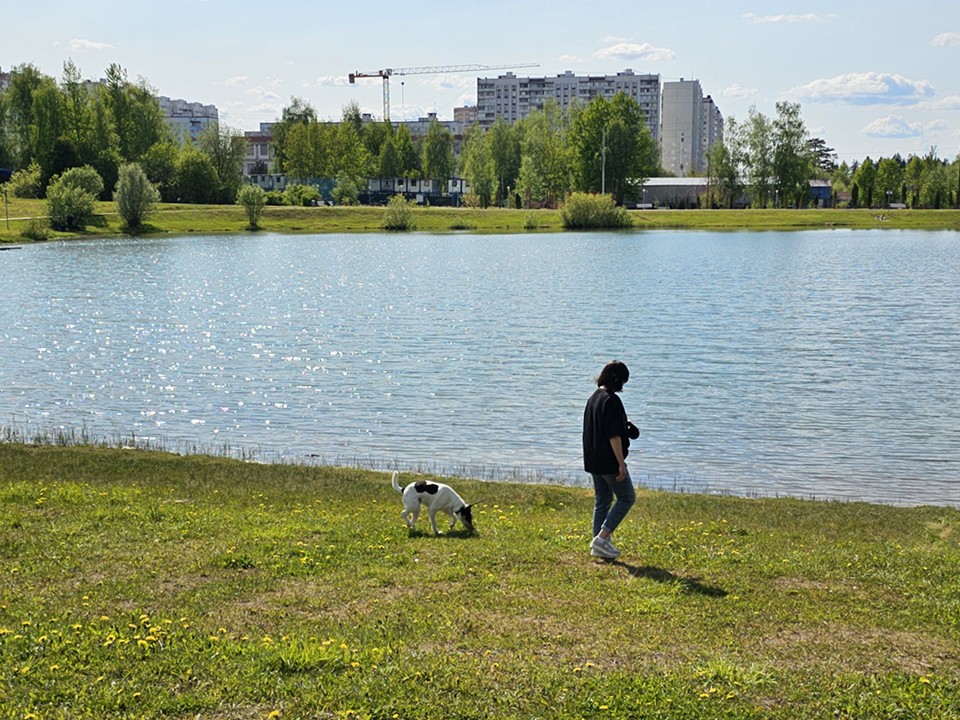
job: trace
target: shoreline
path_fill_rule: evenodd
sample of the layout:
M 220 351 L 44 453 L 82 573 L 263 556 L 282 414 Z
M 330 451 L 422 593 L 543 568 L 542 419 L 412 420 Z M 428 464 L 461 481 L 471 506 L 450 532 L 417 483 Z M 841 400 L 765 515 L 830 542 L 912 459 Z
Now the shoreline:
M 659 229 L 727 231 L 778 231 L 824 229 L 869 229 L 960 230 L 960 210 L 805 209 L 689 210 L 629 210 L 634 226 L 625 232 Z M 258 231 L 248 229 L 244 211 L 239 205 L 206 205 L 160 204 L 137 237 L 173 234 L 247 234 L 251 233 L 314 234 L 368 232 L 387 232 L 380 227 L 385 208 L 366 206 L 305 207 L 269 206 L 265 209 Z M 544 233 L 565 232 L 559 210 L 531 210 L 426 207 L 413 210 L 416 230 L 422 232 L 516 233 Z M 46 201 L 16 199 L 11 203 L 9 224 L 0 223 L 0 244 L 21 244 L 35 242 L 21 234 L 37 221 L 45 219 Z M 123 230 L 113 202 L 100 202 L 97 208 L 97 223 L 80 233 L 48 233 L 48 240 L 131 236 Z

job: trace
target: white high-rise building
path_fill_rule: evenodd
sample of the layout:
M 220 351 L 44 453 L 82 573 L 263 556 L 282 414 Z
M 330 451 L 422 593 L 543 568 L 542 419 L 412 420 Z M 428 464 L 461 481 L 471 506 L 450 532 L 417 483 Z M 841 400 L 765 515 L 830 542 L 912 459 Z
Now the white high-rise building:
M 481 127 L 488 128 L 501 117 L 511 124 L 526 117 L 532 112 L 543 108 L 548 99 L 554 99 L 562 110 L 575 101 L 585 106 L 595 97 L 600 96 L 610 99 L 618 93 L 623 92 L 636 101 L 644 113 L 652 136 L 657 140 L 660 130 L 660 76 L 655 74 L 636 75 L 632 70 L 628 69 L 615 75 L 595 76 L 578 76 L 569 71 L 553 77 L 519 77 L 510 72 L 495 78 L 477 78 L 477 120 Z
M 722 115 L 711 97 L 703 97 L 699 80 L 682 80 L 674 82 L 665 82 L 663 86 L 660 142 L 661 154 L 661 164 L 664 170 L 678 177 L 684 177 L 703 174 L 707 169 L 707 151 L 722 135 L 723 124 Z

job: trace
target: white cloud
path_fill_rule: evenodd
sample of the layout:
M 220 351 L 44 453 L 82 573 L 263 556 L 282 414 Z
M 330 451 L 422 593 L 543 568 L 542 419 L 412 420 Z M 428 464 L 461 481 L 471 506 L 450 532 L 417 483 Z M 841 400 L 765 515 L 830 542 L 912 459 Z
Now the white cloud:
M 865 134 L 872 137 L 899 139 L 921 137 L 923 130 L 922 123 L 910 122 L 900 116 L 890 115 L 889 116 L 875 120 L 862 129 Z
M 592 54 L 595 58 L 620 62 L 638 60 L 653 61 L 672 60 L 676 58 L 676 53 L 670 49 L 655 47 L 647 43 L 640 44 L 625 42 L 620 42 L 598 50 Z
M 67 42 L 67 48 L 71 50 L 97 50 L 95 51 L 114 49 L 113 46 L 105 42 L 93 41 L 85 39 L 75 38 Z
M 794 96 L 813 102 L 859 105 L 913 105 L 932 97 L 935 91 L 931 84 L 924 80 L 912 80 L 895 74 L 867 72 L 865 73 L 847 73 L 835 77 L 815 80 L 805 85 L 793 88 L 790 92 Z
M 784 23 L 788 24 L 809 23 L 814 23 L 819 22 L 836 17 L 835 15 L 819 15 L 815 13 L 767 15 L 763 16 L 757 15 L 753 13 L 745 13 L 742 18 L 754 24 L 779 24 Z
M 241 87 L 249 84 L 253 80 L 248 76 L 237 76 L 223 81 L 219 84 L 230 87 Z
M 349 80 L 347 76 L 335 75 L 319 76 L 313 84 L 317 87 L 339 87 L 349 85 Z M 356 81 L 363 82 L 364 78 L 360 78 Z M 373 78 L 377 81 L 380 82 L 380 78 Z
M 427 78 L 421 79 L 421 84 L 432 87 L 439 91 L 455 89 L 465 89 L 476 88 L 477 83 L 477 79 L 475 75 L 458 74 L 440 74 Z
M 279 100 L 279 96 L 271 90 L 258 85 L 258 86 L 251 88 L 246 91 L 247 94 L 253 95 L 259 99 L 264 101 Z
M 931 45 L 939 47 L 952 46 L 960 46 L 960 33 L 956 32 L 945 32 L 938 35 L 931 41 Z
M 743 99 L 754 96 L 758 93 L 758 90 L 754 88 L 746 88 L 736 83 L 722 90 L 721 96 L 738 99 Z
M 559 56 L 557 59 L 561 62 L 566 63 L 578 63 L 582 60 L 578 56 L 574 55 L 567 54 Z

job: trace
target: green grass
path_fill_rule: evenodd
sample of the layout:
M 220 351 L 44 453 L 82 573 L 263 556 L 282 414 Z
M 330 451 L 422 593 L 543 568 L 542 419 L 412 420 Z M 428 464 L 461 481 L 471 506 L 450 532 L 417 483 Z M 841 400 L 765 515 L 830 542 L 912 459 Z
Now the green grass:
M 823 228 L 960 229 L 960 210 L 927 211 L 901 210 L 896 211 L 858 210 L 673 210 L 631 211 L 630 215 L 637 229 L 654 228 L 728 230 L 739 229 L 768 230 Z M 417 230 L 431 232 L 461 231 L 496 232 L 561 231 L 563 227 L 559 211 L 452 208 L 417 208 L 414 213 Z M 381 232 L 385 207 L 326 207 L 310 208 L 269 206 L 263 213 L 260 232 L 279 232 L 284 233 Z M 143 229 L 142 234 L 248 233 L 246 213 L 241 206 L 161 204 Z M 33 218 L 42 217 L 46 211 L 45 201 L 9 198 L 9 230 L 5 218 L 0 218 L 0 243 L 23 242 L 22 232 Z M 122 235 L 121 222 L 114 203 L 98 203 L 98 224 L 89 226 L 81 236 L 92 237 Z M 51 232 L 51 237 L 74 237 L 78 235 Z
M 960 510 L 934 507 L 906 508 L 782 499 L 749 499 L 643 491 L 617 536 L 623 562 L 601 563 L 587 553 L 593 493 L 570 487 L 456 481 L 457 488 L 476 508 L 477 535 L 408 533 L 400 518 L 400 502 L 386 474 L 344 469 L 255 464 L 214 457 L 182 457 L 156 451 L 0 444 L 0 718 L 548 718 L 957 718 L 960 714 Z

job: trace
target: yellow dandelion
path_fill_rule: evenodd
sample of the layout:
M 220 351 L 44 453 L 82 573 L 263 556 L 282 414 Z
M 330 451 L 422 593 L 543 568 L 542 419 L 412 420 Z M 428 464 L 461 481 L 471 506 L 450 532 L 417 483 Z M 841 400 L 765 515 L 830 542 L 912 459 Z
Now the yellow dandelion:
M 281 716 L 281 714 L 279 710 L 274 710 L 268 714 L 268 720 L 272 720 Z

